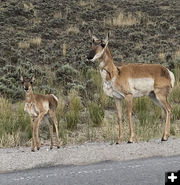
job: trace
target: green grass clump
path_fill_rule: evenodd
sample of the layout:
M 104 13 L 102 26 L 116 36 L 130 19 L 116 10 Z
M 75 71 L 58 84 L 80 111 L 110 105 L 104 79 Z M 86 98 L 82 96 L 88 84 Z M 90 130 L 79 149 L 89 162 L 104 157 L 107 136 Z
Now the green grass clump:
M 65 115 L 65 120 L 67 127 L 67 129 L 72 130 L 77 129 L 77 125 L 80 118 L 80 111 L 82 106 L 81 99 L 78 95 L 76 91 L 73 90 L 70 94 L 68 98 L 69 100 L 69 107 L 68 107 L 69 109 L 67 113 Z
M 24 113 L 24 105 L 23 103 L 19 103 L 13 104 L 9 101 L 7 99 L 1 98 L 0 99 L 0 147 L 9 146 L 18 146 L 26 143 L 31 137 L 30 120 L 28 115 Z
M 180 105 L 176 104 L 175 105 L 174 104 L 172 108 L 171 119 L 172 121 L 179 120 L 180 120 Z
M 73 67 L 69 64 L 64 64 L 66 65 L 61 66 L 61 68 L 59 68 L 56 72 L 56 80 L 59 80 L 57 81 L 62 83 L 60 84 L 67 85 L 67 83 L 72 83 L 78 74 L 78 71 Z
M 77 113 L 72 111 L 68 111 L 65 116 L 65 120 L 67 125 L 67 129 L 70 130 L 78 129 L 77 128 L 77 126 L 79 118 L 79 114 L 77 114 Z
M 104 116 L 104 108 L 100 105 L 95 102 L 93 102 L 89 101 L 88 105 L 88 109 L 90 116 L 92 123 L 93 121 L 93 126 L 97 127 L 100 126 L 101 126 Z

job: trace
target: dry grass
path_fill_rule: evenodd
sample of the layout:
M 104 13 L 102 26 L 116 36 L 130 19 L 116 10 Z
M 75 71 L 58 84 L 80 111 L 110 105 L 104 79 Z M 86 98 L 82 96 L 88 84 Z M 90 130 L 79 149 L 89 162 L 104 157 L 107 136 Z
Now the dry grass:
M 39 47 L 40 47 L 42 41 L 40 37 L 34 37 L 36 38 L 31 38 L 29 41 L 29 42 L 32 46 Z
M 62 12 L 60 11 L 57 12 L 56 11 L 53 17 L 57 19 L 62 19 L 63 17 Z
M 80 0 L 79 3 L 80 6 L 89 8 L 90 9 L 95 6 L 96 2 L 95 0 L 88 0 L 90 1 L 86 0 Z
M 180 49 L 177 49 L 175 52 L 174 57 L 175 55 L 175 60 L 180 58 Z
M 30 21 L 30 24 L 37 25 L 38 23 L 38 25 L 42 22 L 41 19 L 42 18 L 36 17 L 36 14 L 34 19 L 33 17 Z
M 162 61 L 166 60 L 165 59 L 165 53 L 162 53 L 162 52 L 158 54 L 158 58 Z
M 18 47 L 22 49 L 26 49 L 30 48 L 30 43 L 27 41 L 21 41 L 18 43 Z
M 29 46 L 36 47 L 40 47 L 42 41 L 40 37 L 36 37 L 32 38 L 26 41 L 21 41 L 18 43 L 18 47 L 22 49 L 27 49 L 31 47 Z
M 64 57 L 66 56 L 67 48 L 67 44 L 65 43 L 63 43 L 62 49 L 62 53 Z
M 70 26 L 67 30 L 67 33 L 70 34 L 78 34 L 80 31 L 78 27 L 74 26 Z
M 104 23 L 105 25 L 108 24 L 106 25 L 117 26 L 128 26 L 136 24 L 139 24 L 141 19 L 141 15 L 142 16 L 139 12 L 136 16 L 134 14 L 130 13 L 127 14 L 123 12 L 120 12 L 118 15 L 112 18 L 104 19 Z
M 31 3 L 24 3 L 24 9 L 25 11 L 29 11 L 29 10 L 34 8 L 33 4 Z

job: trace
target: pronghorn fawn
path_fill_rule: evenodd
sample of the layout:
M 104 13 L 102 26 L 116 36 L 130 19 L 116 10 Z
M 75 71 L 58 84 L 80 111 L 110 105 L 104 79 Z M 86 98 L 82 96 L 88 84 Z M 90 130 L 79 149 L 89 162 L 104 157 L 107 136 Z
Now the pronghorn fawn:
M 56 140 L 57 148 L 61 147 L 60 146 L 60 142 L 58 128 L 58 124 L 56 116 L 56 111 L 58 103 L 58 100 L 56 96 L 52 94 L 43 95 L 39 94 L 36 94 L 33 92 L 32 85 L 34 81 L 34 76 L 31 80 L 25 79 L 21 76 L 20 75 L 20 79 L 22 82 L 24 87 L 25 95 L 25 105 L 24 109 L 30 116 L 31 122 L 32 138 L 32 142 L 31 151 L 33 151 L 34 153 L 35 148 L 35 144 L 37 148 L 38 151 L 40 149 L 39 134 L 39 130 L 40 122 L 43 120 L 47 122 L 49 126 L 50 133 L 51 139 L 50 149 L 54 148 L 53 147 L 53 121 L 55 126 L 56 132 Z
M 103 83 L 103 89 L 106 95 L 114 98 L 116 106 L 118 113 L 119 135 L 118 144 L 122 141 L 122 124 L 121 126 L 122 118 L 122 109 L 121 100 L 125 99 L 127 106 L 127 110 L 129 125 L 130 135 L 128 143 L 132 143 L 134 134 L 133 130 L 132 117 L 132 110 L 133 98 L 145 96 L 149 96 L 152 101 L 158 105 L 165 111 L 166 115 L 166 120 L 164 132 L 162 137 L 162 141 L 167 141 L 170 134 L 170 121 L 171 107 L 167 99 L 170 92 L 173 86 L 175 81 L 174 74 L 166 68 L 159 64 L 128 64 L 118 67 L 114 64 L 112 55 L 110 50 L 108 47 L 108 43 L 109 33 L 103 41 L 99 39 L 89 31 L 89 33 L 92 39 L 92 49 L 89 54 L 87 59 L 94 62 L 96 59 L 99 63 L 99 68 Z

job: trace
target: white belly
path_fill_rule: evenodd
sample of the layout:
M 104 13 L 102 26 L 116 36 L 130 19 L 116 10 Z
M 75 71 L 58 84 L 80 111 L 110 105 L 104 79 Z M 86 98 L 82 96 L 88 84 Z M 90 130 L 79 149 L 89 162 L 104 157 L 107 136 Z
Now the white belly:
M 134 78 L 136 79 L 129 78 L 128 80 L 131 92 L 132 92 L 133 96 L 134 97 L 138 97 L 145 96 L 149 95 L 150 92 L 154 90 L 154 80 L 151 78 Z

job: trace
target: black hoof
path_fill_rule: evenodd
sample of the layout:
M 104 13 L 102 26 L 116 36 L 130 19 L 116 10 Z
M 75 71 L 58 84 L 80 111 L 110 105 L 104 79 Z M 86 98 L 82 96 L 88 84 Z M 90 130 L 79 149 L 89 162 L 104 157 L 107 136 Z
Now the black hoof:
M 126 142 L 129 144 L 130 144 L 134 143 L 131 141 Z
M 162 141 L 167 141 L 169 139 L 166 139 L 162 138 L 161 141 L 164 142 Z
M 33 149 L 31 149 L 31 152 L 35 152 L 35 150 Z
M 57 146 L 57 149 L 61 148 L 59 147 L 61 146 Z

